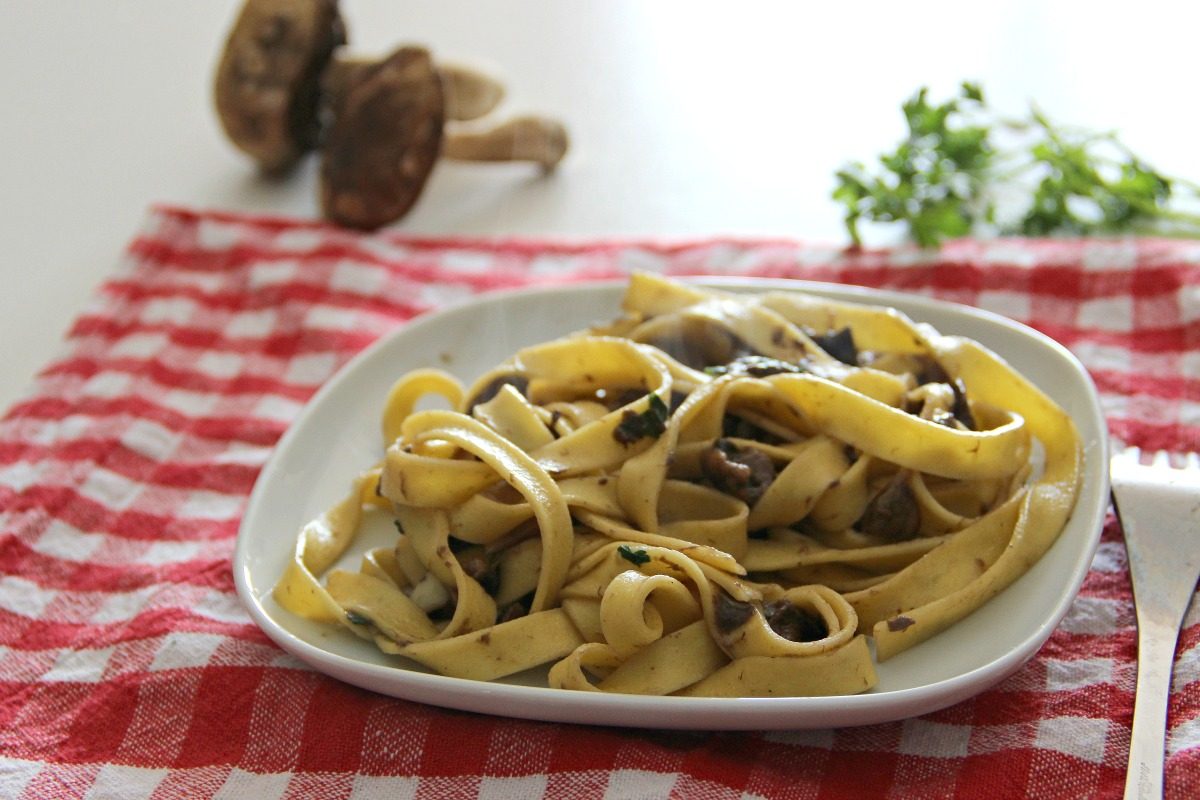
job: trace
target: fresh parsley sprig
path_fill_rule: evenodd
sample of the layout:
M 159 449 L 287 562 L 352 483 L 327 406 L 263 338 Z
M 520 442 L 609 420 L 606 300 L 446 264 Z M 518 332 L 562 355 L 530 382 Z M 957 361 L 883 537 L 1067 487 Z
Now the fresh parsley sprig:
M 1095 134 L 1054 125 L 1040 109 L 1032 108 L 1028 120 L 1006 121 L 992 113 L 978 84 L 963 83 L 957 96 L 939 104 L 931 102 L 924 86 L 901 106 L 909 132 L 894 151 L 881 155 L 875 170 L 855 161 L 837 171 L 833 198 L 846 207 L 845 226 L 854 244 L 861 244 L 860 221 L 902 223 L 910 239 L 921 246 L 936 246 L 946 239 L 982 232 L 1031 235 L 1149 232 L 1200 236 L 1200 216 L 1177 210 L 1168 205 L 1183 190 L 1194 198 L 1200 197 L 1196 186 L 1159 173 L 1121 144 L 1113 133 Z M 1001 221 L 998 197 L 1026 193 L 1029 198 L 1017 216 Z

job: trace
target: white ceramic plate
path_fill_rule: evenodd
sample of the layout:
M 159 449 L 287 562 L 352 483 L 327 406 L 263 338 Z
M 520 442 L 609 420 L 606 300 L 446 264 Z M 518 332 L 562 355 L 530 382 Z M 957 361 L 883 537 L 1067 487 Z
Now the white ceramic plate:
M 1065 615 L 1091 564 L 1108 500 L 1106 429 L 1092 381 L 1077 360 L 1060 345 L 1023 325 L 976 309 L 909 295 L 827 284 L 741 280 L 702 281 L 729 290 L 801 289 L 837 299 L 891 305 L 945 333 L 969 336 L 992 348 L 1056 399 L 1076 420 L 1085 444 L 1085 480 L 1074 515 L 1053 548 L 1024 576 L 980 610 L 942 634 L 878 666 L 879 684 L 869 693 L 845 697 L 797 698 L 697 698 L 649 697 L 554 690 L 537 685 L 538 675 L 523 675 L 505 682 L 480 682 L 432 675 L 346 632 L 300 619 L 276 605 L 270 591 L 283 571 L 301 525 L 344 496 L 352 477 L 380 458 L 379 418 L 386 393 L 397 376 L 416 367 L 437 366 L 468 382 L 521 348 L 616 316 L 624 283 L 593 284 L 495 294 L 412 321 L 362 352 L 319 391 L 279 443 L 256 484 L 240 529 L 234 561 L 237 590 L 256 622 L 279 645 L 318 670 L 355 685 L 389 695 L 462 710 L 554 721 L 663 728 L 728 729 L 793 729 L 871 724 L 927 713 L 966 699 L 1007 677 L 1033 656 Z M 395 537 L 390 525 L 380 525 L 363 533 L 353 552 Z

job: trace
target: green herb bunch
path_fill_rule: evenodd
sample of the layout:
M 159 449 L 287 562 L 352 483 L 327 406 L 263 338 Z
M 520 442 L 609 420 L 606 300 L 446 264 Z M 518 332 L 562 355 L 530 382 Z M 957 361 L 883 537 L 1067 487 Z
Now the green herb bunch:
M 1168 202 L 1186 192 L 1194 199 L 1200 196 L 1195 185 L 1162 175 L 1123 146 L 1112 133 L 1097 134 L 1058 127 L 1034 107 L 1026 120 L 1004 121 L 991 112 L 978 85 L 963 82 L 958 95 L 941 104 L 931 103 L 924 86 L 902 106 L 909 133 L 893 152 L 881 154 L 877 171 L 869 171 L 861 162 L 850 163 L 837 172 L 833 198 L 846 207 L 845 227 L 855 245 L 861 244 L 859 220 L 905 224 L 908 237 L 920 246 L 935 246 L 947 239 L 980 232 L 1021 235 L 1147 233 L 1200 236 L 1200 216 L 1170 208 Z M 1018 216 L 1001 221 L 997 200 L 1018 195 L 1029 195 Z

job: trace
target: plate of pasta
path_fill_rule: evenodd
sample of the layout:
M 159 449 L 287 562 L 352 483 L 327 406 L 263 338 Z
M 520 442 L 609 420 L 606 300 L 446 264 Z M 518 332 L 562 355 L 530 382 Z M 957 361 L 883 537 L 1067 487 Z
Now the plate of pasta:
M 495 293 L 416 319 L 357 356 L 317 393 L 277 446 L 256 484 L 240 528 L 234 562 L 237 591 L 257 624 L 286 651 L 332 677 L 384 694 L 462 710 L 553 721 L 666 728 L 792 729 L 870 724 L 927 713 L 975 695 L 1013 673 L 1038 651 L 1065 615 L 1088 570 L 1107 506 L 1106 429 L 1091 377 L 1067 349 L 1029 328 L 995 314 L 924 297 L 839 285 L 768 279 L 672 279 L 637 273 L 630 280 Z

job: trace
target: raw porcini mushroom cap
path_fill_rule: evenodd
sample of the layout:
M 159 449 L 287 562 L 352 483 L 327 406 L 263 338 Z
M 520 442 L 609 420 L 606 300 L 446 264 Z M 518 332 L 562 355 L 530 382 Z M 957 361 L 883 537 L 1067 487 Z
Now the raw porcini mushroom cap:
M 325 109 L 332 120 L 325 142 L 320 182 L 320 199 L 325 217 L 345 227 L 372 230 L 402 218 L 417 201 L 439 155 L 462 161 L 533 161 L 547 171 L 556 167 L 568 150 L 566 131 L 560 122 L 527 115 L 479 132 L 445 132 L 444 121 L 473 119 L 490 111 L 503 95 L 503 87 L 490 78 L 462 67 L 436 67 L 425 48 L 403 47 L 382 60 L 334 59 L 323 79 Z
M 268 172 L 283 172 L 317 144 L 320 129 L 317 111 L 320 91 L 320 77 L 335 49 L 347 40 L 336 0 L 246 0 L 227 40 L 215 77 L 215 101 L 221 123 L 230 140 Z
M 334 103 L 335 118 L 326 138 L 321 169 L 321 203 L 326 217 L 344 226 L 365 229 L 374 229 L 402 217 L 415 203 L 441 150 L 444 121 L 443 87 L 427 50 L 416 47 L 403 47 L 372 67 Z
M 535 117 L 518 117 L 486 131 L 453 133 L 443 130 L 445 119 L 465 119 L 489 111 L 501 95 L 486 89 L 487 78 L 459 78 L 460 84 L 474 83 L 482 100 L 447 110 L 447 88 L 453 85 L 444 68 L 436 68 L 425 48 L 402 47 L 381 61 L 334 60 L 324 81 L 328 111 L 333 120 L 325 140 L 321 174 L 321 202 L 325 217 L 343 226 L 371 230 L 402 218 L 416 202 L 438 156 L 471 161 L 534 161 L 549 171 L 564 157 L 568 144 L 565 128 L 558 122 Z

